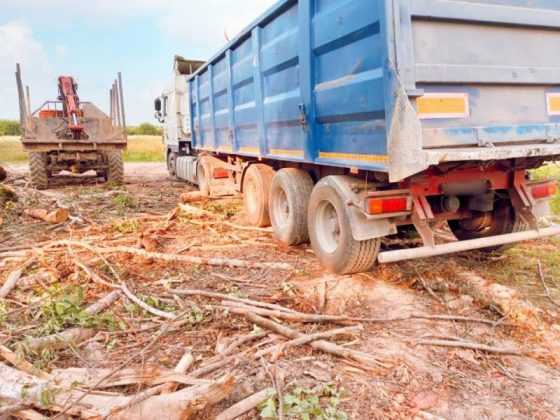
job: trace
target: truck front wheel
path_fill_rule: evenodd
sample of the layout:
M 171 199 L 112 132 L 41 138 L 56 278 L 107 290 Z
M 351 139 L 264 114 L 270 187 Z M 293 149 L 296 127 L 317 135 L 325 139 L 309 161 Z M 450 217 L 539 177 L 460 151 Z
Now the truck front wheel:
M 106 157 L 107 164 L 106 179 L 109 182 L 119 185 L 123 184 L 124 180 L 124 166 L 122 152 L 120 151 L 110 151 L 112 152 L 107 152 Z
M 47 154 L 42 152 L 29 152 L 29 167 L 30 173 L 31 183 L 35 188 L 39 190 L 43 190 L 48 188 L 48 182 L 49 174 L 48 176 Z
M 168 171 L 172 178 L 176 176 L 176 171 L 177 153 L 170 151 L 167 155 L 167 167 Z
M 243 182 L 243 193 L 244 207 L 249 223 L 254 226 L 261 227 L 266 227 L 270 226 L 269 201 L 270 190 L 273 178 L 275 174 L 274 169 L 267 165 L 261 164 L 252 164 L 246 171 Z
M 271 223 L 276 237 L 282 242 L 289 245 L 297 245 L 308 242 L 309 238 L 307 222 L 307 215 L 309 200 L 314 184 L 310 175 L 306 172 L 300 169 L 292 168 L 287 168 L 277 172 L 272 181 L 269 206 Z
M 374 266 L 380 249 L 381 239 L 379 238 L 362 241 L 358 241 L 354 239 L 351 229 L 349 217 L 346 210 L 344 201 L 335 189 L 329 185 L 319 183 L 314 189 L 310 197 L 308 213 L 308 227 L 311 244 L 316 255 L 326 269 L 337 274 L 350 274 L 368 271 Z

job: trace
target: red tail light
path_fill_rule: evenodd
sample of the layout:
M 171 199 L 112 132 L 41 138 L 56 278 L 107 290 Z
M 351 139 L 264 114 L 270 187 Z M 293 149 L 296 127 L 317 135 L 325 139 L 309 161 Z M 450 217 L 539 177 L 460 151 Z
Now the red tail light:
M 213 178 L 216 179 L 225 179 L 229 177 L 229 171 L 221 169 L 215 169 L 213 173 Z
M 534 199 L 540 199 L 555 196 L 558 192 L 558 181 L 552 181 L 550 182 L 542 183 L 531 187 L 531 192 Z
M 376 214 L 395 213 L 408 211 L 410 206 L 408 197 L 375 197 L 367 199 L 367 204 L 366 209 L 369 214 Z

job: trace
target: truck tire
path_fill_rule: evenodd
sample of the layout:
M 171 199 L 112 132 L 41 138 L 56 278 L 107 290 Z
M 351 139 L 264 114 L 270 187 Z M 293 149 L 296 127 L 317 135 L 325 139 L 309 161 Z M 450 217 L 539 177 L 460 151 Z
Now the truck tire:
M 49 184 L 48 180 L 49 178 L 48 171 L 47 158 L 47 154 L 43 152 L 29 152 L 29 167 L 30 173 L 31 183 L 35 188 L 39 190 L 43 190 L 47 189 Z
M 178 156 L 176 152 L 170 151 L 167 155 L 167 167 L 168 171 L 171 176 L 172 177 L 176 177 L 176 166 L 177 158 Z
M 120 151 L 112 151 L 106 153 L 107 166 L 106 179 L 109 182 L 119 185 L 123 184 L 124 180 L 124 166 L 122 152 Z
M 483 238 L 500 235 L 519 232 L 527 230 L 527 225 L 516 213 L 509 198 L 500 198 L 496 201 L 494 210 L 489 212 L 474 212 L 473 217 L 469 219 L 457 220 L 452 220 L 448 222 L 449 227 L 456 238 L 460 241 Z M 496 251 L 504 251 L 515 246 L 515 244 L 509 244 L 486 248 L 482 248 L 481 251 L 491 252 Z
M 210 159 L 206 156 L 204 156 L 199 159 L 197 166 L 196 175 L 197 184 L 201 192 L 205 194 L 210 195 L 210 186 L 212 169 L 211 168 L 212 164 Z
M 275 174 L 274 169 L 267 165 L 263 164 L 254 164 L 249 166 L 245 173 L 243 181 L 243 193 L 244 207 L 249 223 L 254 226 L 261 227 L 270 227 L 269 202 L 270 190 L 273 178 Z
M 314 184 L 310 175 L 306 172 L 300 169 L 292 168 L 288 168 L 278 171 L 272 181 L 270 192 L 269 209 L 270 219 L 276 238 L 287 245 L 297 245 L 309 242 L 309 237 L 307 219 L 307 215 L 309 204 L 309 200 Z
M 319 184 L 314 189 L 309 200 L 308 219 L 308 227 L 311 245 L 322 265 L 328 270 L 337 274 L 351 274 L 368 271 L 375 265 L 381 244 L 381 238 L 359 241 L 355 240 L 352 233 L 349 218 L 345 208 L 345 203 L 336 190 L 329 185 Z

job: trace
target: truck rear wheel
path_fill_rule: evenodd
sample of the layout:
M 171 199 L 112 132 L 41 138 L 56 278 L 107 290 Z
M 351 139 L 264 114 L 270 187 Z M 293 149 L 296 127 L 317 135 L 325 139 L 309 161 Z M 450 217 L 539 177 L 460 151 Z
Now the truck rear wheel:
M 309 201 L 308 220 L 308 229 L 312 248 L 324 267 L 330 271 L 339 274 L 350 274 L 368 271 L 375 265 L 379 253 L 381 242 L 381 238 L 359 241 L 354 239 L 351 229 L 349 217 L 346 211 L 344 201 L 335 189 L 329 185 L 319 184 L 314 188 Z
M 269 206 L 270 214 L 270 219 L 275 235 L 277 239 L 289 245 L 298 245 L 309 241 L 309 236 L 307 222 L 307 216 L 309 200 L 314 184 L 310 175 L 301 169 L 289 168 L 278 171 L 272 181 Z
M 517 215 L 511 203 L 510 199 L 504 197 L 497 200 L 493 211 L 485 212 L 473 212 L 473 217 L 461 220 L 453 220 L 448 222 L 450 229 L 457 239 L 461 241 L 467 240 L 484 238 L 524 231 L 527 227 L 526 223 Z M 510 244 L 493 247 L 483 248 L 482 251 L 504 251 L 514 246 L 514 244 Z
M 39 190 L 43 190 L 48 188 L 48 177 L 49 179 L 47 160 L 47 154 L 43 152 L 29 152 L 29 167 L 30 173 L 31 183 L 35 188 Z
M 123 184 L 124 180 L 124 166 L 122 152 L 120 151 L 111 151 L 106 154 L 107 165 L 106 180 L 115 184 L 119 185 Z
M 269 204 L 270 189 L 275 172 L 270 166 L 262 164 L 252 164 L 246 171 L 243 182 L 243 190 L 244 208 L 250 224 L 259 227 L 266 227 L 270 226 Z

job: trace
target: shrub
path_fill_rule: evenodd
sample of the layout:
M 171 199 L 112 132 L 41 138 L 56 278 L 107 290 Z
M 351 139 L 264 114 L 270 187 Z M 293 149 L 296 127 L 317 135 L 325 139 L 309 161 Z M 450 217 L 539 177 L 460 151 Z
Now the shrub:
M 162 128 L 161 128 L 149 123 L 143 123 L 138 126 L 134 127 L 127 127 L 127 131 L 128 135 L 148 135 L 155 136 L 162 135 Z
M 1 121 L 0 119 L 0 136 L 17 136 L 21 135 L 21 126 L 19 121 L 11 120 L 6 120 L 2 119 Z

